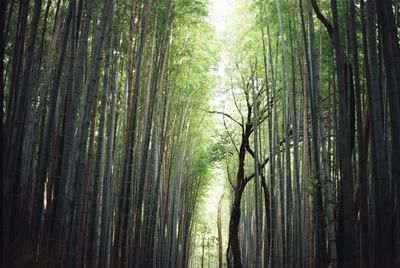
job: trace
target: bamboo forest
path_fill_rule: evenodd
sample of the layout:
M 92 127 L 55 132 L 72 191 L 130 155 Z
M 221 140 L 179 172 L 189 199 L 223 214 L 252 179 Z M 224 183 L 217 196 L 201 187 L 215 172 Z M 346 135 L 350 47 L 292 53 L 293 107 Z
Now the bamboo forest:
M 400 268 L 400 0 L 0 0 L 1 206 L 1 267 L 8 268 L 206 268 L 376 268 Z

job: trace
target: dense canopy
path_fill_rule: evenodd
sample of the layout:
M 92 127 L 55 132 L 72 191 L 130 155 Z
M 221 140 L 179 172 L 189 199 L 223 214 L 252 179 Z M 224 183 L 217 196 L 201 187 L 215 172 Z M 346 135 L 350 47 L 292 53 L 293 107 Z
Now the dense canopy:
M 171 267 L 254 267 L 342 267 L 347 268 L 400 267 L 400 0 L 0 0 L 0 43 L 1 193 L 2 267 Z

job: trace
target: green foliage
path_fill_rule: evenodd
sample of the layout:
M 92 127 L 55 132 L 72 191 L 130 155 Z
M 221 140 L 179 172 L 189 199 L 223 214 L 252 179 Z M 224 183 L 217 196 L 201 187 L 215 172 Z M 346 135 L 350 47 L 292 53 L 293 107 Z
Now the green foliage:
M 227 132 L 224 132 L 219 135 L 215 137 L 213 142 L 209 148 L 209 154 L 213 162 L 221 161 L 225 160 L 228 156 L 233 154 L 232 149 L 233 151 L 229 137 Z

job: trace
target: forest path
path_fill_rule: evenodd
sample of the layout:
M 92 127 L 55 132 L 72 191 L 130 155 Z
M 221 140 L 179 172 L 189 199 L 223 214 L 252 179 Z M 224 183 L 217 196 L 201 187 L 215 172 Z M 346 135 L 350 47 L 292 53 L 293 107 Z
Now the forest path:
M 201 267 L 202 262 L 208 267 L 218 267 L 218 240 L 221 239 L 223 251 L 223 260 L 225 263 L 225 251 L 227 247 L 228 241 L 229 211 L 230 212 L 228 188 L 229 184 L 227 180 L 226 168 L 222 162 L 218 160 L 209 169 L 209 180 L 202 201 L 199 206 L 199 216 L 196 222 L 196 229 L 194 235 L 194 239 L 196 247 L 191 262 L 191 267 Z M 210 72 L 210 79 L 216 79 L 211 93 L 211 97 L 208 104 L 209 108 L 215 111 L 224 111 L 233 107 L 227 107 L 229 97 L 231 94 L 229 87 L 229 76 L 227 68 L 229 67 L 229 41 L 229 32 L 228 25 L 233 14 L 236 1 L 232 0 L 210 0 L 208 11 L 208 21 L 215 30 L 215 36 L 219 45 L 219 61 L 217 66 L 214 66 Z M 206 116 L 212 116 L 213 128 L 212 139 L 209 145 L 213 146 L 216 142 L 214 138 L 222 136 L 225 131 L 224 121 L 221 115 L 217 114 L 211 114 Z M 220 229 L 222 237 L 218 237 L 218 217 L 221 222 Z M 214 158 L 213 154 L 208 157 Z

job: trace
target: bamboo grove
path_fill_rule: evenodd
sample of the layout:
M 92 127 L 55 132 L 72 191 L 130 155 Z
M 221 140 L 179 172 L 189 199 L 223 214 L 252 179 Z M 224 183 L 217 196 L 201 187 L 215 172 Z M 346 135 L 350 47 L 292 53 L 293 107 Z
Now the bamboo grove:
M 226 255 L 228 267 L 399 267 L 399 179 L 398 164 L 400 157 L 398 146 L 400 140 L 398 68 L 399 64 L 399 1 L 302 1 L 277 1 L 243 1 L 237 13 L 242 14 L 248 9 L 248 16 L 236 23 L 244 25 L 229 42 L 236 43 L 231 49 L 229 66 L 231 76 L 226 86 L 233 108 L 212 112 L 223 115 L 226 130 L 218 142 L 221 162 L 225 162 L 231 195 L 228 242 Z
M 2 267 L 332 267 L 400 267 L 400 32 L 400 1 L 393 0 L 220 0 L 234 6 L 220 37 L 208 16 L 210 1 L 202 0 L 0 0 L 0 46 L 2 201 Z M 209 189 L 207 185 L 218 176 L 212 172 L 216 166 L 222 169 L 224 190 L 218 200 L 214 222 L 204 222 L 204 197 Z M 224 103 L 212 104 L 212 96 L 218 87 Z
M 4 267 L 89 267 L 151 267 L 152 262 L 155 266 L 185 267 L 189 256 L 191 229 L 197 196 L 201 192 L 205 151 L 194 149 L 202 143 L 201 137 L 194 131 L 201 120 L 199 113 L 192 108 L 206 100 L 208 66 L 214 60 L 209 45 L 199 39 L 200 35 L 212 35 L 212 30 L 204 23 L 207 5 L 200 1 L 93 1 L 61 1 L 2 1 L 2 16 L 6 16 L 3 44 L 5 51 L 3 73 L 4 77 L 3 154 L 3 261 Z M 194 64 L 201 56 L 202 64 Z

